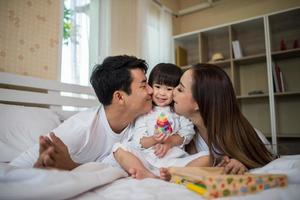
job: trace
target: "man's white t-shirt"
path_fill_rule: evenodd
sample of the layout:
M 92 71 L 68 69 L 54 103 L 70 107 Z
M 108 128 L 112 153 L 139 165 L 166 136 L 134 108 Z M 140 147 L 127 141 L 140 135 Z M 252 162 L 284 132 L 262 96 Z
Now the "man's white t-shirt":
M 83 111 L 73 116 L 67 120 L 58 127 L 52 131 L 58 137 L 65 143 L 68 148 L 71 157 L 73 161 L 79 163 L 83 163 L 97 161 L 101 161 L 107 156 L 111 153 L 112 146 L 117 142 L 121 142 L 128 139 L 130 133 L 133 125 L 129 124 L 121 133 L 118 134 L 113 131 L 108 123 L 104 108 L 101 104 L 100 106 Z M 39 155 L 39 144 L 36 144 L 31 148 L 23 153 L 12 161 L 10 164 L 15 166 L 24 167 L 32 167 L 36 161 Z

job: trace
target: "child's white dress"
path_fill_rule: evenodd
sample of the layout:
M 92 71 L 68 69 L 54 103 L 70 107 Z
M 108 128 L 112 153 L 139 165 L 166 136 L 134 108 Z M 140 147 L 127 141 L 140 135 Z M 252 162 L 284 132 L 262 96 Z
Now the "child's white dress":
M 191 161 L 198 157 L 208 155 L 208 151 L 204 151 L 194 155 L 190 155 L 184 151 L 184 145 L 189 143 L 192 139 L 195 134 L 194 126 L 190 120 L 171 111 L 170 107 L 161 107 L 155 106 L 150 112 L 138 118 L 135 123 L 133 128 L 132 137 L 130 141 L 121 143 L 117 143 L 113 148 L 113 152 L 119 148 L 122 148 L 127 151 L 131 152 L 141 160 L 145 167 L 155 173 L 156 170 L 161 167 L 180 167 L 185 166 Z M 182 145 L 173 147 L 169 150 L 163 158 L 158 158 L 154 153 L 154 148 L 152 147 L 146 149 L 142 147 L 140 142 L 141 138 L 153 136 L 155 133 L 155 131 L 161 131 L 167 134 L 177 134 L 184 138 Z

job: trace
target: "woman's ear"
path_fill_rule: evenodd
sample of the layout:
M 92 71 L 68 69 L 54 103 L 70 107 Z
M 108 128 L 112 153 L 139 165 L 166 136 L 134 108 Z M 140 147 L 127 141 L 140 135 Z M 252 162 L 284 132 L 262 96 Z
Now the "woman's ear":
M 197 103 L 195 101 L 194 105 L 194 109 L 195 111 L 199 111 L 199 107 Z

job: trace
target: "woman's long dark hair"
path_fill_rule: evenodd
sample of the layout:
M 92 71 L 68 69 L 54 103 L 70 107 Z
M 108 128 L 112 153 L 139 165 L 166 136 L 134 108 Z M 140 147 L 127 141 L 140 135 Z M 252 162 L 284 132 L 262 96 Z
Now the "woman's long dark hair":
M 210 152 L 211 159 L 213 160 L 216 154 L 219 153 L 238 160 L 243 163 L 246 167 L 251 168 L 260 167 L 270 162 L 273 158 L 272 154 L 267 149 L 258 136 L 255 130 L 241 112 L 239 108 L 233 87 L 230 79 L 226 73 L 220 68 L 211 64 L 197 64 L 192 67 L 193 81 L 192 90 L 193 96 L 199 107 L 199 111 L 203 119 L 204 124 L 207 128 L 208 140 L 208 145 Z

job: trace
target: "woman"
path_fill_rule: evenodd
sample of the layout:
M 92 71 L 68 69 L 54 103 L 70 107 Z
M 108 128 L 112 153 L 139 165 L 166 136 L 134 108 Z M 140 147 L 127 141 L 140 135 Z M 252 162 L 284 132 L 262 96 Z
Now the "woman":
M 194 124 L 198 134 L 195 143 L 198 150 L 204 150 L 208 147 L 210 154 L 210 159 L 215 165 L 219 157 L 223 160 L 216 165 L 225 167 L 225 173 L 241 174 L 248 169 L 261 167 L 273 160 L 273 156 L 267 149 L 257 134 L 255 130 L 241 112 L 238 106 L 233 87 L 230 79 L 222 69 L 214 65 L 208 64 L 197 64 L 183 74 L 180 83 L 174 91 L 174 108 L 177 113 L 190 119 Z

